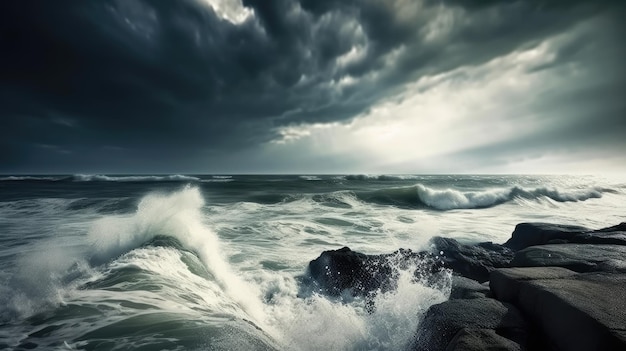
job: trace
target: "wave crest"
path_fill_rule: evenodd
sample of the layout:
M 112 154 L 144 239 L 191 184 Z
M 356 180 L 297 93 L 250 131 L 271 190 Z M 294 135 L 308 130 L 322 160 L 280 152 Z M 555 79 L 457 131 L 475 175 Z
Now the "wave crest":
M 355 175 L 340 176 L 340 179 L 351 181 L 368 181 L 372 180 L 379 181 L 394 181 L 407 180 L 416 179 L 419 177 L 412 175 L 376 175 L 359 174 Z
M 255 297 L 259 295 L 252 293 L 254 289 L 231 270 L 229 263 L 222 257 L 219 238 L 203 221 L 202 208 L 205 202 L 199 189 L 193 186 L 185 186 L 182 190 L 168 194 L 153 193 L 143 197 L 139 204 L 136 212 L 130 216 L 107 216 L 94 223 L 89 235 L 92 255 L 91 259 L 92 263 L 99 264 L 109 262 L 125 253 L 144 246 L 166 241 L 171 245 L 180 245 L 197 255 L 220 286 L 254 319 L 261 320 L 262 312 L 259 301 Z M 167 240 L 168 236 L 176 240 Z
M 0 177 L 0 181 L 5 182 L 31 181 L 57 181 L 63 179 L 62 177 L 44 176 L 6 176 L 4 177 Z
M 363 192 L 356 194 L 361 201 L 386 205 L 414 208 L 429 208 L 437 210 L 472 209 L 489 208 L 519 199 L 540 200 L 545 198 L 558 202 L 576 202 L 602 197 L 604 193 L 615 193 L 615 190 L 597 187 L 593 188 L 565 191 L 553 188 L 543 187 L 528 189 L 518 186 L 477 191 L 464 191 L 448 188 L 440 189 L 430 188 L 420 183 L 414 186 L 384 189 L 370 192 Z

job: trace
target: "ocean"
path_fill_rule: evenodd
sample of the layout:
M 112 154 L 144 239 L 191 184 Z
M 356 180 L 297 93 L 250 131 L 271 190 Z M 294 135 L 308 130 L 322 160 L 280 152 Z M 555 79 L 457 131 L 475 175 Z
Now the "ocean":
M 401 350 L 411 341 L 421 317 L 432 304 L 444 301 L 449 297 L 451 274 L 442 274 L 437 288 L 421 285 L 410 273 L 399 268 L 397 289 L 377 293 L 372 304 L 347 292 L 340 296 L 326 296 L 307 283 L 307 264 L 325 250 L 347 247 L 368 254 L 390 253 L 398 249 L 426 250 L 433 236 L 451 237 L 467 243 L 485 241 L 504 243 L 518 223 L 533 221 L 581 225 L 596 229 L 626 221 L 626 181 L 598 176 L 374 175 L 155 175 L 86 175 L 52 176 L 0 176 L 0 349 L 97 350 Z

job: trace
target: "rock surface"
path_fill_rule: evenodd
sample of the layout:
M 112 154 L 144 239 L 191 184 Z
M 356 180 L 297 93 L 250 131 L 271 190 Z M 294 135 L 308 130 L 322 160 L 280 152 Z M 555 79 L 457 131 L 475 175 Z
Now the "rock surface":
M 524 249 L 530 246 L 541 245 L 547 244 L 551 241 L 558 240 L 566 240 L 577 234 L 581 234 L 590 230 L 584 227 L 579 226 L 544 223 L 521 223 L 516 226 L 511 238 L 503 245 L 515 251 Z
M 523 282 L 540 279 L 548 279 L 567 278 L 576 275 L 576 272 L 560 267 L 529 267 L 527 268 L 505 268 L 496 270 L 492 273 L 489 285 L 494 297 L 502 301 L 506 301 L 511 302 L 516 300 L 519 293 L 520 285 Z
M 626 274 L 605 273 L 607 272 L 578 274 L 564 270 L 556 270 L 552 268 L 519 268 L 508 270 L 500 270 L 493 273 L 491 285 L 494 295 L 500 299 L 508 301 L 518 306 L 527 318 L 541 330 L 547 340 L 543 345 L 552 345 L 561 350 L 626 350 L 626 311 L 625 307 L 626 297 Z
M 467 300 L 463 299 L 451 300 L 430 307 L 421 324 L 414 342 L 410 348 L 414 350 L 445 350 L 458 333 L 464 329 L 489 329 L 501 337 L 508 339 L 519 348 L 525 346 L 527 325 L 517 308 L 512 305 L 488 298 L 481 298 Z
M 449 251 L 445 252 L 445 263 L 457 273 L 481 281 L 485 270 L 490 271 L 490 293 L 479 290 L 477 285 L 458 277 L 454 278 L 451 300 L 440 305 L 432 306 L 418 330 L 415 342 L 412 346 L 414 350 L 514 350 L 518 349 L 541 350 L 626 350 L 626 223 L 598 230 L 590 230 L 584 227 L 541 223 L 522 223 L 517 226 L 510 240 L 502 246 L 516 253 L 510 263 L 499 252 L 497 244 L 483 243 L 469 247 L 446 241 Z M 457 314 L 449 313 L 448 308 L 455 308 L 467 315 L 475 315 L 480 321 L 484 316 L 482 312 L 492 313 L 492 319 L 502 315 L 500 310 L 487 306 L 469 305 L 457 306 L 455 301 L 489 301 L 483 297 L 490 297 L 518 308 L 526 322 L 526 327 L 517 328 L 517 334 L 503 333 L 501 328 L 483 327 L 484 323 L 465 319 Z M 496 263 L 483 257 L 476 248 L 487 248 L 496 252 Z M 450 329 L 458 331 L 450 340 Z
M 497 334 L 496 330 L 490 329 L 463 328 L 455 335 L 446 348 L 445 351 L 516 351 L 521 350 L 521 346 L 514 342 Z
M 517 225 L 511 238 L 503 245 L 515 251 L 521 250 L 531 246 L 551 244 L 574 243 L 626 245 L 626 222 L 614 226 L 595 230 L 591 230 L 587 228 L 579 226 L 553 224 L 545 223 L 521 223 Z
M 450 299 L 469 299 L 490 297 L 491 293 L 490 288 L 471 279 L 460 276 L 452 276 L 452 284 L 451 288 Z
M 578 234 L 569 239 L 569 242 L 573 243 L 592 244 L 603 244 L 622 245 L 626 245 L 626 231 L 622 231 L 606 232 L 597 231 L 595 232 L 591 232 Z
M 338 296 L 348 290 L 354 295 L 370 296 L 377 291 L 387 291 L 396 287 L 398 269 L 413 268 L 416 279 L 427 285 L 439 280 L 444 268 L 452 269 L 454 273 L 449 301 L 430 307 L 419 326 L 410 350 L 599 350 L 626 350 L 626 223 L 597 230 L 576 226 L 541 223 L 522 223 L 517 225 L 510 240 L 503 245 L 488 242 L 469 245 L 448 238 L 436 237 L 432 238 L 432 251 L 414 252 L 402 249 L 389 255 L 367 255 L 355 252 L 346 247 L 339 250 L 326 251 L 309 264 L 309 274 L 318 292 Z M 489 281 L 489 288 L 480 282 Z
M 446 267 L 450 268 L 456 273 L 479 282 L 484 282 L 488 280 L 490 272 L 495 268 L 503 267 L 507 267 L 514 256 L 514 252 L 510 249 L 506 247 L 488 242 L 471 245 L 462 244 L 454 239 L 439 237 L 434 237 L 432 240 L 436 252 L 442 253 L 442 259 Z
M 353 295 L 366 295 L 371 292 L 386 291 L 395 288 L 398 270 L 413 268 L 416 279 L 422 281 L 427 285 L 431 283 L 435 284 L 437 280 L 437 274 L 443 270 L 442 262 L 429 253 L 401 249 L 391 254 L 379 255 L 367 255 L 353 251 L 347 247 L 336 250 L 324 251 L 319 257 L 309 263 L 308 271 L 317 287 L 317 291 L 333 296 L 341 295 L 345 290 L 350 290 Z
M 602 271 L 617 272 L 626 272 L 626 246 L 618 245 L 597 245 L 575 244 L 553 244 L 547 245 L 529 247 L 516 253 L 514 258 L 511 262 L 511 266 L 518 267 L 537 267 L 554 266 L 563 267 L 578 272 Z

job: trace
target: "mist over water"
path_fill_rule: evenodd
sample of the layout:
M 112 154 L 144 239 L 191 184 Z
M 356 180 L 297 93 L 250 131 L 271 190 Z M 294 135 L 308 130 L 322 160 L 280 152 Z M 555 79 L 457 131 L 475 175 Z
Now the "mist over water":
M 398 269 L 398 288 L 377 294 L 371 302 L 347 293 L 339 297 L 327 297 L 302 284 L 308 263 L 323 251 L 346 246 L 367 254 L 389 253 L 401 248 L 424 250 L 433 235 L 453 237 L 463 241 L 506 241 L 517 222 L 543 221 L 599 227 L 624 221 L 625 184 L 596 177 L 464 176 L 182 176 L 148 176 L 80 175 L 72 176 L 16 176 L 0 178 L 0 262 L 4 268 L 0 274 L 0 348 L 32 347 L 66 349 L 167 349 L 398 350 L 406 346 L 418 325 L 420 317 L 430 305 L 446 300 L 450 291 L 450 274 L 443 274 L 434 288 L 415 280 L 409 270 Z

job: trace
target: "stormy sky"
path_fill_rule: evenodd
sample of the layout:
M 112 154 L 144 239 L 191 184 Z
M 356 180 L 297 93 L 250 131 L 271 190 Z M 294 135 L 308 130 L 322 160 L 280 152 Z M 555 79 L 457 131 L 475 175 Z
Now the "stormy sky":
M 24 0 L 0 2 L 0 173 L 546 173 L 626 173 L 626 1 L 620 0 L 165 0 Z

